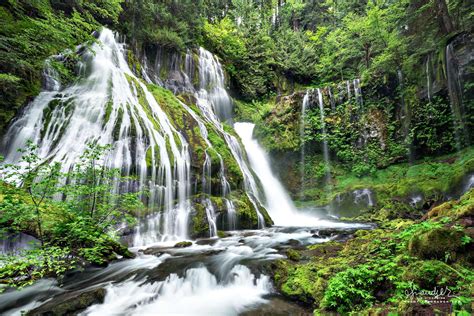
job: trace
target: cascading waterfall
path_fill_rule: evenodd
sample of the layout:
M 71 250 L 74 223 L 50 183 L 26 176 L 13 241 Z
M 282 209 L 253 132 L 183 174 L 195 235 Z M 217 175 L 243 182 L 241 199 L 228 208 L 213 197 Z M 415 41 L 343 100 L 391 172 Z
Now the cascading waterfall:
M 300 130 L 301 151 L 300 155 L 301 171 L 300 169 L 301 177 L 301 189 L 302 195 L 304 191 L 305 179 L 305 139 L 304 141 L 305 135 L 306 113 L 309 103 L 309 90 L 308 90 L 303 98 L 302 105 L 301 113 Z
M 224 138 L 244 177 L 244 183 L 247 194 L 257 213 L 259 223 L 258 227 L 264 227 L 264 219 L 259 210 L 259 205 L 263 205 L 256 182 L 245 160 L 243 152 L 239 143 L 235 137 L 224 130 L 220 119 L 230 120 L 232 111 L 232 102 L 225 88 L 224 82 L 224 75 L 222 67 L 216 58 L 209 52 L 200 47 L 199 54 L 199 66 L 200 88 L 196 93 L 197 104 L 207 121 L 212 124 L 221 134 Z M 228 213 L 231 215 L 236 212 L 233 209 L 233 203 L 230 201 L 226 203 L 228 207 Z M 236 221 L 230 219 L 231 224 Z M 208 92 L 209 87 L 213 87 Z M 219 113 L 220 117 L 216 114 Z
M 231 120 L 232 116 L 233 106 L 232 101 L 225 88 L 225 78 L 223 69 L 215 56 L 201 47 L 199 50 L 199 67 L 200 97 L 206 99 L 211 106 L 214 114 L 221 121 Z
M 164 56 L 161 49 L 156 54 L 155 64 L 150 68 L 151 77 L 155 83 L 162 85 L 175 91 L 182 91 L 193 92 L 202 117 L 194 113 L 187 105 L 182 104 L 198 123 L 201 134 L 207 145 L 207 151 L 211 150 L 218 156 L 220 163 L 221 192 L 227 209 L 227 224 L 229 229 L 236 229 L 236 212 L 234 204 L 230 197 L 231 189 L 225 175 L 225 166 L 221 155 L 214 150 L 207 137 L 205 122 L 210 123 L 225 140 L 244 177 L 245 190 L 257 213 L 260 227 L 264 227 L 264 220 L 258 208 L 261 203 L 257 186 L 248 166 L 237 139 L 223 129 L 222 120 L 231 123 L 233 108 L 233 103 L 225 88 L 225 77 L 223 69 L 217 58 L 205 49 L 200 47 L 197 66 L 190 50 L 184 56 L 184 72 L 175 67 L 165 70 L 173 73 L 173 77 L 181 78 L 180 83 L 185 87 L 179 87 L 168 79 L 161 80 L 158 76 L 164 64 L 159 58 Z M 196 88 L 190 84 L 194 80 L 196 65 L 198 69 L 199 84 Z M 204 163 L 204 170 L 211 170 L 211 160 Z M 208 185 L 203 193 L 209 195 L 211 189 Z M 211 227 L 217 218 L 208 218 Z M 204 205 L 209 205 L 208 201 L 203 201 Z M 209 211 L 207 215 L 212 216 L 213 212 Z
M 351 88 L 350 81 L 348 80 L 346 81 L 347 93 L 348 99 L 352 98 L 351 97 Z
M 322 144 L 323 156 L 325 164 L 326 174 L 325 182 L 328 183 L 330 180 L 330 165 L 331 167 L 330 161 L 329 150 L 328 146 L 326 129 L 325 116 L 323 97 L 320 89 L 318 87 L 317 91 L 318 95 L 318 102 L 320 113 L 320 117 L 322 129 Z
M 360 85 L 360 79 L 354 79 L 353 83 L 354 87 L 354 92 L 357 104 L 358 102 L 359 106 L 361 106 L 363 105 L 363 101 L 361 88 Z
M 153 221 L 146 223 L 153 227 L 153 231 L 139 227 L 135 240 L 140 244 L 171 238 L 187 238 L 188 217 L 191 210 L 189 201 L 190 187 L 190 158 L 186 140 L 172 125 L 169 120 L 145 85 L 133 74 L 123 56 L 123 45 L 116 42 L 113 33 L 105 28 L 99 36 L 100 44 L 95 44 L 90 52 L 85 53 L 80 72 L 86 75 L 74 84 L 61 90 L 58 85 L 53 85 L 53 91 L 43 91 L 28 107 L 22 116 L 12 124 L 5 139 L 14 140 L 6 144 L 6 162 L 15 162 L 20 159 L 16 149 L 25 147 L 27 140 L 32 140 L 39 148 L 39 155 L 46 160 L 61 162 L 63 171 L 69 170 L 86 149 L 87 144 L 94 142 L 101 145 L 113 144 L 113 150 L 106 159 L 107 167 L 121 169 L 125 176 L 131 175 L 132 170 L 136 170 L 138 181 L 127 184 L 129 188 L 148 188 L 150 192 L 146 202 L 148 207 L 153 210 L 163 209 L 160 216 L 155 216 Z M 151 164 L 147 165 L 147 156 L 151 158 Z
M 269 159 L 266 153 L 263 149 L 253 137 L 253 132 L 255 125 L 251 123 L 235 123 L 235 129 L 242 141 L 248 156 L 252 169 L 260 180 L 266 197 L 266 208 L 276 225 L 285 226 L 316 226 L 325 225 L 329 223 L 314 216 L 308 216 L 298 211 L 295 207 L 291 199 L 282 184 L 275 176 L 270 164 Z

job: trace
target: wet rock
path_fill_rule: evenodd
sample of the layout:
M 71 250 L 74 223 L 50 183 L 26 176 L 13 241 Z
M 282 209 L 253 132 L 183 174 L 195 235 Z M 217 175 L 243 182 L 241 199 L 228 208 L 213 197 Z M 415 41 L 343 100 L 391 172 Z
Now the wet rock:
M 298 246 L 302 245 L 301 244 L 301 242 L 297 240 L 294 239 L 290 239 L 284 244 L 295 247 Z
M 217 243 L 218 239 L 214 238 L 212 238 L 207 239 L 201 239 L 196 241 L 195 243 L 198 245 L 207 245 L 212 246 Z
M 80 293 L 74 292 L 66 293 L 55 297 L 51 300 L 36 308 L 28 312 L 27 315 L 31 316 L 48 315 L 76 315 L 90 306 L 94 304 L 99 304 L 104 302 L 106 291 L 104 288 L 97 288 L 92 290 Z
M 308 316 L 313 315 L 312 311 L 292 302 L 285 300 L 280 297 L 270 297 L 269 300 L 269 304 L 263 304 L 249 311 L 246 311 L 240 314 L 242 316 L 282 316 L 293 315 Z
M 141 250 L 139 251 L 147 255 L 152 255 L 159 256 L 165 253 L 168 253 L 170 249 L 173 249 L 173 247 L 151 247 L 144 250 Z
M 184 248 L 192 246 L 193 243 L 189 241 L 183 241 L 176 243 L 174 246 L 174 248 Z

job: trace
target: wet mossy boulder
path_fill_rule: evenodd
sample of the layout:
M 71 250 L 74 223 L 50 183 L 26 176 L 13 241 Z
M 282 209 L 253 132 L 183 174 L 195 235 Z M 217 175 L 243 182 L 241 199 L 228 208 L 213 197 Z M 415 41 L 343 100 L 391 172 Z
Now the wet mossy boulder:
M 30 316 L 57 315 L 76 315 L 94 304 L 99 304 L 103 303 L 106 295 L 106 290 L 103 288 L 97 288 L 95 289 L 77 294 L 76 292 L 63 294 L 53 298 L 44 304 L 28 312 L 26 315 Z
M 445 227 L 433 229 L 427 232 L 416 234 L 410 240 L 408 246 L 409 253 L 412 255 L 422 259 L 432 259 L 451 260 L 455 260 L 457 251 L 458 253 L 463 247 L 462 238 L 465 234 L 461 231 L 453 228 Z
M 192 246 L 193 243 L 189 241 L 183 241 L 176 243 L 174 246 L 174 248 L 184 248 Z
M 296 261 L 296 262 L 301 260 L 301 254 L 297 251 L 293 249 L 288 249 L 286 252 L 286 254 L 289 260 Z

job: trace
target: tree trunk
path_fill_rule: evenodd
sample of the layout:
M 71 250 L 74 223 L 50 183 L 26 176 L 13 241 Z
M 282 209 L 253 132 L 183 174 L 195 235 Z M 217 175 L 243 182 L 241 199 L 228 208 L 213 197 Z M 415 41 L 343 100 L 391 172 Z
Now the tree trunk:
M 445 0 L 435 0 L 435 6 L 436 6 L 435 10 L 440 21 L 441 27 L 443 31 L 445 34 L 449 34 L 453 32 L 454 30 L 454 26 Z

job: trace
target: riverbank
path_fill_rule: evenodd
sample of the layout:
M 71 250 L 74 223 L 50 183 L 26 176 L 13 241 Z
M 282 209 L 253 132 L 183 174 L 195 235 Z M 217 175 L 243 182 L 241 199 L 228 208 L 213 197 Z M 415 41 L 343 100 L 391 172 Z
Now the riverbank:
M 316 314 L 330 312 L 346 313 L 350 312 L 366 314 L 373 313 L 434 313 L 437 308 L 447 313 L 451 310 L 468 315 L 471 311 L 474 256 L 473 245 L 474 231 L 472 227 L 474 222 L 474 188 L 466 193 L 458 200 L 451 200 L 433 208 L 421 218 L 416 219 L 398 218 L 385 220 L 377 229 L 357 231 L 347 242 L 330 242 L 318 245 L 312 245 L 302 249 L 294 250 L 288 259 L 276 261 L 273 266 L 274 272 L 273 276 L 276 286 L 283 295 L 314 310 Z M 447 302 L 440 305 L 436 303 L 436 294 L 421 295 L 430 291 L 444 291 L 440 298 Z M 382 217 L 383 208 L 372 217 Z

